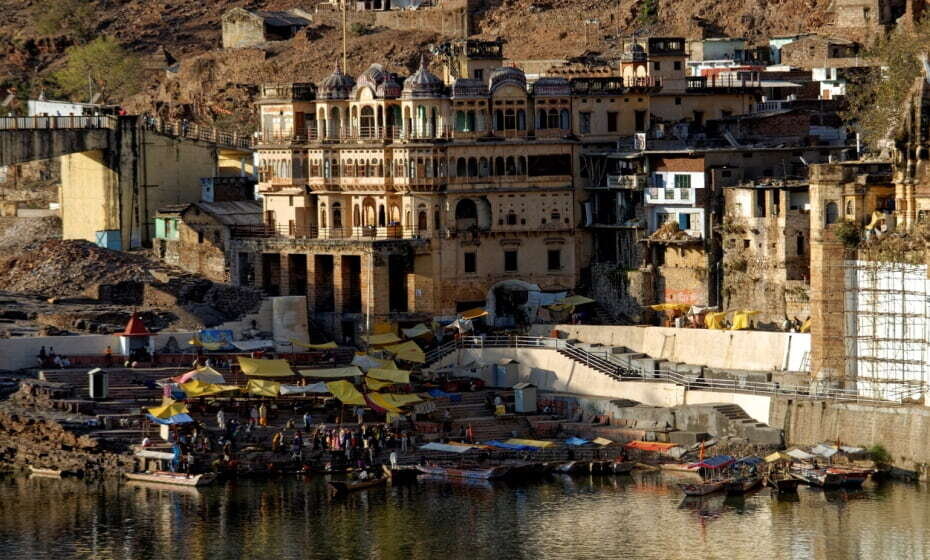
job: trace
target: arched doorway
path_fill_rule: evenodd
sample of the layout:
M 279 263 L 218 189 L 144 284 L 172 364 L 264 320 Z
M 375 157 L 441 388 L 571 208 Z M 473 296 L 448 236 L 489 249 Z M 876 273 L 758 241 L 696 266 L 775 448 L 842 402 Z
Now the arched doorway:
M 466 198 L 459 201 L 456 206 L 455 211 L 456 230 L 463 231 L 478 227 L 478 215 L 476 203 L 471 199 Z

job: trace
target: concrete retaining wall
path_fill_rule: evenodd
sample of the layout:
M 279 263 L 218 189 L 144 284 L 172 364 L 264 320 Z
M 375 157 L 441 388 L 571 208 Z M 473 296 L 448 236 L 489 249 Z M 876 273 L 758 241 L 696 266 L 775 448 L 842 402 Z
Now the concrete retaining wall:
M 771 425 L 784 429 L 787 444 L 803 446 L 826 442 L 865 447 L 881 445 L 889 452 L 895 465 L 903 468 L 917 471 L 922 479 L 926 480 L 930 471 L 930 447 L 926 443 L 930 428 L 930 409 L 919 406 L 883 407 L 842 403 L 799 401 L 779 396 L 772 405 Z
M 31 337 L 0 339 L 0 370 L 13 370 L 36 367 L 36 360 L 42 345 L 48 350 L 53 347 L 56 353 L 64 356 L 73 355 L 103 355 L 108 345 L 115 353 L 119 353 L 120 343 L 120 337 L 115 335 L 84 335 L 82 336 L 63 336 Z M 164 346 L 170 337 L 174 337 L 183 348 L 194 333 L 188 332 L 174 332 L 155 335 L 154 340 L 156 348 L 160 348 Z
M 450 365 L 483 364 L 477 368 L 478 374 L 488 385 L 509 387 L 519 382 L 532 382 L 543 390 L 620 399 L 628 399 L 652 406 L 669 407 L 687 404 L 735 404 L 740 406 L 757 421 L 768 423 L 770 396 L 706 391 L 688 391 L 684 387 L 670 383 L 626 381 L 616 381 L 609 377 L 550 349 L 512 348 L 486 348 L 482 349 L 464 349 L 447 355 L 433 368 Z M 505 373 L 496 364 L 513 359 L 518 363 L 517 367 L 510 366 Z
M 587 343 L 597 343 L 609 346 L 623 346 L 637 352 L 645 353 L 655 358 L 716 368 L 767 371 L 800 371 L 806 354 L 810 352 L 810 335 L 805 333 L 789 333 L 758 331 L 729 331 L 698 329 L 682 329 L 642 326 L 557 325 L 558 330 Z M 538 326 L 540 331 L 533 334 L 547 334 L 552 326 Z

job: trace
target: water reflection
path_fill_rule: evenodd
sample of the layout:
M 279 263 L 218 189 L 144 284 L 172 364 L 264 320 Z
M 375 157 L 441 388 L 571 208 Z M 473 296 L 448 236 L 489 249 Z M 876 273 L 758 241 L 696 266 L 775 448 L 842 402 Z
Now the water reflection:
M 331 497 L 323 477 L 281 479 L 269 482 L 241 481 L 204 489 L 175 489 L 146 484 L 86 483 L 74 480 L 1 478 L 0 488 L 0 554 L 10 558 L 190 559 L 223 558 L 362 558 L 426 560 L 436 558 L 522 558 L 545 559 L 624 557 L 636 558 L 795 558 L 800 559 L 927 558 L 930 526 L 927 522 L 930 495 L 919 486 L 888 483 L 866 486 L 863 490 L 826 492 L 802 487 L 797 495 L 773 495 L 766 489 L 742 497 L 711 496 L 683 499 L 672 478 L 661 473 L 637 473 L 632 477 L 599 476 L 557 476 L 530 483 L 424 480 L 414 485 L 370 489 L 338 498 Z

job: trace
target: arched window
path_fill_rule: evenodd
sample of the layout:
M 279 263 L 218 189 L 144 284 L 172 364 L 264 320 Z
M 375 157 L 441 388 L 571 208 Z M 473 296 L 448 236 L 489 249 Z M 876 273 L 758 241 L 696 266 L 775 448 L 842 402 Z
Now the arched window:
M 498 156 L 495 160 L 495 170 L 494 174 L 498 176 L 503 176 L 506 174 L 505 169 L 505 161 L 503 157 Z
M 332 220 L 334 228 L 342 228 L 341 203 L 335 202 L 332 206 L 333 218 Z
M 838 205 L 834 202 L 830 202 L 826 204 L 825 213 L 825 221 L 826 225 L 834 224 L 838 219 Z
M 331 178 L 332 174 L 331 169 L 331 164 L 330 160 L 326 159 L 325 161 L 324 159 L 324 177 L 327 178 Z
M 424 231 L 428 229 L 427 217 L 427 213 L 425 209 L 419 209 L 417 216 L 417 231 Z
M 334 157 L 331 161 L 332 173 L 333 177 L 339 177 L 340 175 L 340 169 L 337 161 Z
M 559 120 L 558 111 L 554 108 L 549 110 L 547 114 L 548 128 L 555 128 L 555 129 L 559 128 Z
M 477 205 L 472 199 L 462 199 L 457 204 L 455 210 L 456 230 L 466 230 L 477 225 Z
M 320 227 L 325 228 L 327 227 L 326 206 L 325 202 L 320 205 L 320 220 L 319 218 Z
M 458 110 L 460 111 L 456 111 L 455 118 L 455 130 L 458 132 L 464 132 L 469 131 L 467 124 L 467 120 L 465 111 Z
M 516 130 L 526 130 L 526 113 L 524 109 L 518 109 L 516 117 Z
M 846 206 L 845 213 L 847 217 L 852 217 L 854 214 L 854 204 L 853 200 L 849 200 L 846 202 Z
M 434 210 L 434 230 L 440 230 L 441 215 L 440 211 L 437 206 Z
M 361 219 L 360 210 L 358 205 L 354 205 L 353 216 L 353 227 L 361 227 Z
M 466 159 L 459 157 L 456 162 L 456 177 L 463 177 L 467 176 L 467 166 Z
M 571 123 L 570 112 L 566 109 L 562 109 L 560 112 L 560 128 L 563 130 L 571 130 Z
M 478 163 L 478 177 L 487 177 L 489 174 L 489 164 L 487 158 L 481 157 Z
M 378 227 L 386 227 L 386 213 L 384 205 L 379 205 L 378 210 Z
M 475 157 L 468 158 L 468 169 L 467 175 L 470 177 L 478 177 L 478 161 Z
M 504 112 L 504 130 L 514 130 L 517 128 L 516 115 L 515 111 L 512 109 L 506 109 Z
M 537 118 L 536 127 L 539 129 L 543 129 L 547 128 L 547 124 L 546 111 L 541 108 L 537 113 Z
M 518 174 L 516 169 L 514 157 L 509 155 L 506 161 L 506 175 L 516 175 Z
M 476 116 L 475 111 L 468 111 L 466 115 L 466 131 L 472 132 L 476 130 Z
M 340 131 L 341 126 L 340 117 L 340 112 L 338 107 L 333 107 L 330 114 L 328 136 L 332 138 L 338 136 Z
M 519 156 L 516 161 L 517 162 L 516 169 L 517 175 L 525 175 L 527 172 L 526 158 L 523 156 Z
M 418 105 L 416 113 L 417 117 L 417 133 L 421 136 L 426 136 L 427 120 L 427 116 L 426 107 L 422 105 Z
M 410 227 L 411 225 L 411 213 L 409 210 L 405 212 L 404 223 L 404 227 Z
M 495 110 L 494 115 L 494 126 L 495 130 L 502 131 L 504 130 L 504 114 L 502 110 Z
M 369 106 L 366 106 L 361 109 L 360 124 L 360 134 L 362 137 L 371 138 L 375 136 L 376 130 L 376 125 L 375 116 L 373 108 Z

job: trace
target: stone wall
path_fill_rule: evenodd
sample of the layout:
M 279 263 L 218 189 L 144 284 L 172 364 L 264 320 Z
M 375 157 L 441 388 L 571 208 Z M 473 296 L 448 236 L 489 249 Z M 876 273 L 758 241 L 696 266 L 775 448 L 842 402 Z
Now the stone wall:
M 893 463 L 898 467 L 917 471 L 922 479 L 926 479 L 930 473 L 930 448 L 925 444 L 930 430 L 930 409 L 920 406 L 882 407 L 849 403 L 819 402 L 795 400 L 785 397 L 778 397 L 772 401 L 771 425 L 784 430 L 786 441 L 789 445 L 812 445 L 825 442 L 864 447 L 881 445 L 891 454 Z

